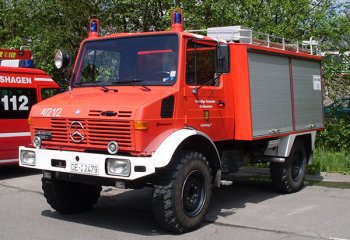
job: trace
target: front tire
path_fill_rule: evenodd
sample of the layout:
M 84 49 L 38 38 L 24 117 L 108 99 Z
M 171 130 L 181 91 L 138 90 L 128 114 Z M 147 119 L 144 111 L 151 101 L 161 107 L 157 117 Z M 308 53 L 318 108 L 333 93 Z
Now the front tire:
M 48 179 L 42 178 L 42 190 L 43 188 L 45 198 L 52 208 L 61 213 L 66 214 L 72 214 L 82 212 L 91 209 L 96 203 L 100 195 L 101 190 L 102 190 L 101 186 L 92 185 L 80 183 L 66 181 L 54 179 Z
M 157 182 L 154 187 L 153 196 L 153 212 L 157 223 L 162 227 L 170 231 L 177 233 L 181 233 L 190 231 L 199 227 L 203 221 L 208 210 L 212 192 L 212 179 L 211 170 L 205 157 L 201 154 L 197 152 L 185 152 L 177 159 L 175 159 L 174 163 L 167 168 L 162 170 L 157 177 Z
M 293 146 L 289 156 L 284 163 L 271 163 L 271 175 L 272 183 L 275 189 L 280 192 L 285 193 L 291 193 L 296 192 L 302 189 L 304 185 L 304 182 L 306 174 L 306 164 L 307 160 L 306 153 L 306 146 L 302 141 L 294 142 L 294 146 Z

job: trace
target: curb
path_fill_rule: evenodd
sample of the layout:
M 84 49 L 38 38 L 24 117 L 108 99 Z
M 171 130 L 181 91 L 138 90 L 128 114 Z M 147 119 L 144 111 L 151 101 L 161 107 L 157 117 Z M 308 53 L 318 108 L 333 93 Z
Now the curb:
M 345 175 L 337 173 L 333 173 L 321 172 L 320 174 L 312 175 L 306 175 L 306 180 L 310 181 L 325 182 L 335 182 L 350 183 L 350 175 Z M 238 173 L 232 174 L 232 176 L 243 177 L 248 177 L 265 176 L 269 177 L 270 175 L 269 169 L 267 168 L 246 167 L 240 169 Z

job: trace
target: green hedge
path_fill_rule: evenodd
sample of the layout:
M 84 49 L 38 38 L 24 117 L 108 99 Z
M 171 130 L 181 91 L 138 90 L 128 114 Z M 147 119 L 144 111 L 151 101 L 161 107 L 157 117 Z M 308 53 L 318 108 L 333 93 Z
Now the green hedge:
M 312 174 L 323 172 L 330 172 L 346 174 L 350 174 L 350 117 L 334 117 L 326 120 L 326 127 L 324 131 L 319 132 L 316 141 L 316 148 L 314 154 L 314 161 L 312 165 L 308 169 L 309 173 Z
M 316 143 L 317 148 L 320 148 L 324 150 L 335 151 L 341 151 L 350 152 L 350 116 L 348 117 L 338 117 L 328 118 L 326 121 L 325 130 L 320 132 L 319 132 Z

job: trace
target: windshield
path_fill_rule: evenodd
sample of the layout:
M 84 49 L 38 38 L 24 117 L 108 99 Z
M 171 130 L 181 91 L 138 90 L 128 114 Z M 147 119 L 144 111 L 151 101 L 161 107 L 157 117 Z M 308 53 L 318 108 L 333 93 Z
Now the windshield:
M 173 85 L 177 77 L 178 39 L 177 35 L 159 35 L 136 37 L 120 38 L 88 42 L 83 45 L 82 53 L 77 66 L 77 70 L 73 79 L 73 86 L 77 87 L 90 86 L 142 85 L 147 86 Z

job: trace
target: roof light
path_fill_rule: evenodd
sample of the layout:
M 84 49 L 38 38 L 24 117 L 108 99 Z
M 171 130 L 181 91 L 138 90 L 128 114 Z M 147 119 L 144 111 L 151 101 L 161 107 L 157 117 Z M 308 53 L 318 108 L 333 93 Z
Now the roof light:
M 182 14 L 179 12 L 174 12 L 173 17 L 173 23 L 180 24 L 182 23 Z
M 21 62 L 22 67 L 27 68 L 34 68 L 34 64 L 33 60 L 23 60 L 23 62 Z
M 90 32 L 97 32 L 97 22 L 93 21 L 90 23 Z
M 89 38 L 90 37 L 97 37 L 101 34 L 99 34 L 100 31 L 100 27 L 98 19 L 91 19 L 90 24 Z
M 172 14 L 172 30 L 175 31 L 183 31 L 183 10 L 180 8 L 174 8 Z

